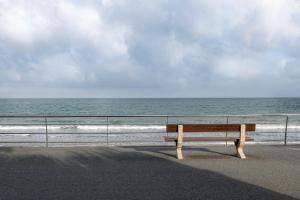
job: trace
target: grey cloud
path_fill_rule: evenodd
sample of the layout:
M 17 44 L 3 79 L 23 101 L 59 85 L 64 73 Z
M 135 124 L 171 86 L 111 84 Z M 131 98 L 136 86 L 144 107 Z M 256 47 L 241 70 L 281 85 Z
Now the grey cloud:
M 300 49 L 300 2 L 295 0 L 278 0 L 272 3 L 259 1 L 238 1 L 231 0 L 221 3 L 217 1 L 169 1 L 165 0 L 145 1 L 124 0 L 116 1 L 103 0 L 73 1 L 69 0 L 59 1 L 7 1 L 0 1 L 0 95 L 17 96 L 18 90 L 27 91 L 33 96 L 35 89 L 40 95 L 41 87 L 51 95 L 55 88 L 59 91 L 68 91 L 67 96 L 129 96 L 244 96 L 279 95 L 295 96 L 298 80 L 300 76 L 298 64 L 290 64 L 291 60 L 297 59 Z M 247 93 L 242 93 L 245 88 L 249 89 L 256 83 L 258 88 Z M 282 89 L 287 87 L 290 94 L 282 93 Z M 234 92 L 227 92 L 229 88 L 235 88 Z M 8 92 L 8 88 L 15 88 L 15 91 Z
M 300 80 L 300 59 L 296 59 L 298 60 L 291 60 L 287 61 L 284 65 L 284 68 L 283 68 L 285 75 L 286 73 L 288 77 L 292 79 L 296 79 Z

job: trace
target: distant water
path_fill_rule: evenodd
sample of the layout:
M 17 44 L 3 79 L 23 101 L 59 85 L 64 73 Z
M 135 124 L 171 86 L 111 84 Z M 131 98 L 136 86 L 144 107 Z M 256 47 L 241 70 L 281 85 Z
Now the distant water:
M 237 114 L 241 115 L 254 114 L 300 113 L 300 98 L 176 98 L 148 99 L 143 99 L 0 99 L 0 115 L 4 116 L 17 115 L 63 115 L 67 116 L 72 115 L 111 115 L 115 116 L 122 115 L 224 115 Z M 74 142 L 72 141 L 99 143 L 124 144 L 165 144 L 162 137 L 166 134 L 165 123 L 227 123 L 226 118 L 222 117 L 191 117 L 183 118 L 171 117 L 167 119 L 165 117 L 149 118 L 119 118 L 117 117 L 109 118 L 109 128 L 106 124 L 108 119 L 104 118 L 49 118 L 48 122 L 49 142 Z M 45 123 L 44 118 L 28 119 L 18 118 L 20 119 L 0 118 L 0 142 L 22 141 L 45 142 L 45 134 L 37 134 L 45 132 Z M 282 142 L 284 137 L 285 125 L 286 117 L 229 117 L 228 123 L 257 123 L 257 131 L 252 134 L 256 142 Z M 300 116 L 294 116 L 289 119 L 288 130 L 288 141 L 293 142 L 300 140 Z
M 194 114 L 198 115 L 207 114 L 244 114 L 261 113 L 265 114 L 284 113 L 300 113 L 300 98 L 193 98 L 151 99 L 146 99 L 0 99 L 0 115 L 150 115 L 189 114 Z

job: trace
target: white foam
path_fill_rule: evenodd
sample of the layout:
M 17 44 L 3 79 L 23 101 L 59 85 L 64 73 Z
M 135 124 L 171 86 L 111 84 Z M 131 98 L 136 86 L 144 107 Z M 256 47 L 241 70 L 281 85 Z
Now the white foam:
M 256 127 L 259 130 L 279 130 L 277 129 L 281 130 L 286 128 L 284 124 L 280 125 L 282 124 L 257 124 Z M 288 129 L 299 129 L 300 131 L 300 125 L 288 125 Z
M 57 129 L 66 130 L 89 130 L 93 131 L 100 130 L 105 130 L 106 132 L 107 128 L 114 131 L 120 130 L 127 131 L 132 131 L 155 130 L 159 130 L 163 131 L 165 130 L 165 126 L 141 125 L 109 125 L 108 127 L 105 125 L 50 125 L 46 128 L 48 128 L 48 130 L 59 130 Z M 3 130 L 1 131 L 9 130 L 7 131 L 16 130 L 45 130 L 45 128 L 47 127 L 38 125 L 39 126 L 9 126 L 7 125 L 3 126 L 4 125 L 0 126 L 0 131 Z
M 162 132 L 166 131 L 166 126 L 164 125 L 109 125 L 108 127 L 105 125 L 48 125 L 48 130 L 55 130 L 70 131 L 74 130 L 79 131 L 101 131 L 99 132 L 105 131 L 108 129 L 113 132 L 116 131 L 122 131 L 127 132 L 131 131 L 135 132 L 140 131 L 162 131 Z M 0 128 L 0 132 L 9 131 L 36 131 L 40 130 L 41 131 L 46 129 L 46 127 L 41 125 L 15 126 L 5 125 L 1 125 Z M 256 127 L 258 131 L 261 130 L 261 131 L 266 130 L 281 130 L 285 129 L 285 125 L 283 124 L 257 124 Z M 288 125 L 288 129 L 293 129 L 300 130 L 300 125 L 296 125 L 290 124 L 292 125 Z
M 0 126 L 0 131 L 3 130 L 3 131 L 8 130 L 8 131 L 11 130 L 38 130 L 45 129 L 45 126 L 15 126 L 4 125 Z

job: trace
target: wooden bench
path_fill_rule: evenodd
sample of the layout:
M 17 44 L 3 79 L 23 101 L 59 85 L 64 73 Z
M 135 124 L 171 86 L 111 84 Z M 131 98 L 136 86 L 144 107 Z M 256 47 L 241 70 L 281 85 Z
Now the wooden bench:
M 177 159 L 183 159 L 182 150 L 183 142 L 197 142 L 204 141 L 208 142 L 219 141 L 233 141 L 236 147 L 237 152 L 237 156 L 242 159 L 245 159 L 246 157 L 244 153 L 244 149 L 245 141 L 252 141 L 254 140 L 246 136 L 246 131 L 255 131 L 257 125 L 253 124 L 181 124 L 183 125 L 177 124 L 167 124 L 166 129 L 167 133 L 171 133 L 178 132 L 177 137 L 170 137 L 168 136 L 164 138 L 166 142 L 176 142 L 176 147 Z M 183 132 L 198 133 L 203 133 L 203 132 L 207 133 L 228 132 L 240 132 L 239 137 L 187 137 L 183 137 Z

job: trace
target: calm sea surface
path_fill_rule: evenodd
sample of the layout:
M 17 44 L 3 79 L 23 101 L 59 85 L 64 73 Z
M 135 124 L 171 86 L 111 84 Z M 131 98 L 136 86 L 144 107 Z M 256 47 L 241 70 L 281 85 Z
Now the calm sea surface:
M 172 99 L 0 99 L 0 116 L 22 115 L 55 116 L 63 115 L 66 116 L 82 115 L 86 116 L 93 115 L 104 116 L 108 115 L 112 116 L 125 115 L 224 115 L 237 114 L 241 115 L 254 114 L 263 114 L 300 113 L 300 98 L 185 98 Z M 47 125 L 48 141 L 54 144 L 65 142 L 69 143 L 76 142 L 81 142 L 101 144 L 134 145 L 148 144 L 155 145 L 165 145 L 164 138 L 166 134 L 165 124 L 170 123 L 255 123 L 257 126 L 257 131 L 250 136 L 257 142 L 269 142 L 282 143 L 284 139 L 284 134 L 286 130 L 286 116 L 274 116 L 268 117 L 264 116 L 248 117 L 246 117 L 197 117 L 146 117 L 128 118 L 116 117 L 78 118 L 74 117 L 65 118 L 53 117 L 47 119 Z M 45 118 L 8 118 L 2 117 L 0 120 L 0 145 L 14 144 L 10 142 L 32 142 L 43 145 L 45 141 Z M 287 140 L 290 142 L 300 142 L 300 116 L 291 116 L 288 121 L 288 135 Z M 224 133 L 215 133 L 216 136 L 226 134 Z M 235 133 L 227 133 L 230 135 Z
M 186 114 L 194 114 L 198 115 L 207 114 L 244 114 L 261 113 L 265 114 L 278 113 L 300 113 L 300 98 L 218 98 L 191 98 L 185 99 L 178 98 L 176 99 L 0 99 L 0 115 L 142 115 L 153 115 Z

